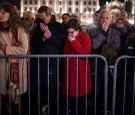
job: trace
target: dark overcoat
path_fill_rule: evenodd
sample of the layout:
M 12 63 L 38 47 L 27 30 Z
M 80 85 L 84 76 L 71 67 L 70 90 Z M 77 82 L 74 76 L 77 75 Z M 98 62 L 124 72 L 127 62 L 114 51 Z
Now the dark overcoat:
M 43 37 L 43 33 L 40 28 L 40 22 L 36 21 L 36 26 L 34 31 L 33 36 L 31 39 L 31 46 L 34 50 L 35 53 L 33 54 L 46 55 L 53 55 L 62 54 L 62 52 L 65 40 L 65 30 L 62 25 L 58 22 L 56 20 L 54 16 L 53 16 L 51 20 L 47 25 L 51 33 L 51 37 L 46 40 Z M 47 81 L 48 83 L 48 76 L 50 79 L 49 84 L 52 85 L 53 83 L 53 85 L 57 83 L 57 59 L 55 58 L 50 58 L 49 63 L 49 68 L 48 65 L 48 59 L 46 58 L 40 58 L 40 64 L 39 62 L 40 68 L 39 76 L 40 80 L 40 85 L 43 85 L 48 86 Z M 34 77 L 35 75 L 35 82 L 37 83 L 38 74 L 37 63 L 35 65 L 35 69 L 37 69 L 33 72 L 35 72 Z

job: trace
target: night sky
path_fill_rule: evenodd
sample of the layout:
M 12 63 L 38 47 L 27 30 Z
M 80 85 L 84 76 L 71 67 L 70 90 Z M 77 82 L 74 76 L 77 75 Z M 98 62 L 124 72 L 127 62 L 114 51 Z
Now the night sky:
M 110 2 L 114 0 L 99 0 L 99 4 L 100 6 L 104 5 L 107 1 Z M 124 0 L 123 0 L 119 0 L 117 1 L 124 2 Z
M 20 0 L 0 0 L 0 2 L 8 2 L 15 3 L 19 4 Z

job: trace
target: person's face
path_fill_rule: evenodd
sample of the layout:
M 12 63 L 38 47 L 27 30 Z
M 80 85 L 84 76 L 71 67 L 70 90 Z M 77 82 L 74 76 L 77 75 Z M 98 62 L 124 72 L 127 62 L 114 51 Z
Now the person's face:
M 76 37 L 78 35 L 79 31 L 80 30 L 76 30 L 72 28 L 68 28 L 70 29 L 67 29 L 68 35 L 74 37 Z
M 67 24 L 68 20 L 69 22 L 70 17 L 66 15 L 63 15 L 62 19 L 64 24 Z
M 29 27 L 33 25 L 32 24 L 34 23 L 34 17 L 33 17 L 29 14 L 28 13 L 24 13 L 23 18 L 26 22 L 28 22 Z
M 126 20 L 127 16 L 126 17 L 126 13 L 122 12 L 120 15 L 121 18 L 125 20 Z
M 38 18 L 42 19 L 42 21 L 43 19 L 45 23 L 48 24 L 50 22 L 52 15 L 51 14 L 47 16 L 45 13 L 38 13 Z
M 124 24 L 122 20 L 117 20 L 116 23 L 116 27 L 120 28 L 118 27 L 124 27 Z
M 8 22 L 10 14 L 9 13 L 4 11 L 5 10 L 0 10 L 0 21 L 1 23 L 5 23 Z
M 112 20 L 110 14 L 108 12 L 104 12 L 100 15 L 99 20 L 99 25 L 101 26 L 105 23 L 107 23 L 105 24 L 109 26 L 110 25 Z
M 99 14 L 100 13 L 96 13 L 94 14 L 93 15 L 93 21 L 96 22 L 98 18 Z

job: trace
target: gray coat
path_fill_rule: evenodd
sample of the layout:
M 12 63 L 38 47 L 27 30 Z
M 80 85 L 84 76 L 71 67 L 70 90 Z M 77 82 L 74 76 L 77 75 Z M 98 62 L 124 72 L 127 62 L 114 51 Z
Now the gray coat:
M 111 43 L 115 45 L 117 47 L 115 48 L 120 48 L 120 33 L 116 30 L 112 28 L 109 28 L 107 36 L 107 38 L 102 34 L 100 29 L 99 28 L 95 28 L 88 31 L 90 32 L 88 33 L 92 39 L 92 48 L 95 49 L 99 48 L 101 44 L 102 45 L 106 39 L 107 41 L 105 42 L 110 43 Z

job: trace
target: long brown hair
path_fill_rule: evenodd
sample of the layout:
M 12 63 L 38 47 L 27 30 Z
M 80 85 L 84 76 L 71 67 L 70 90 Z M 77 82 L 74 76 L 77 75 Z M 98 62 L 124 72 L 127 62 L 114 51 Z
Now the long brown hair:
M 21 27 L 25 29 L 27 33 L 29 29 L 29 28 L 25 21 L 22 20 L 20 16 L 21 15 L 18 15 L 13 5 L 9 3 L 4 2 L 4 4 L 3 2 L 0 6 L 0 10 L 4 10 L 4 11 L 9 13 L 9 20 L 8 20 L 10 27 L 11 31 L 14 31 L 16 28 Z M 4 29 L 1 23 L 0 24 L 0 31 L 4 31 Z

